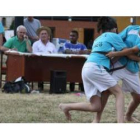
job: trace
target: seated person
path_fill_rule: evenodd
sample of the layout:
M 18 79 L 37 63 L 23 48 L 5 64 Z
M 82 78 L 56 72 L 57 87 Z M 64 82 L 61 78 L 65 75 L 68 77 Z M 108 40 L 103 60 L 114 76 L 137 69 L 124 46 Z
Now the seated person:
M 37 53 L 48 54 L 56 53 L 57 51 L 57 50 L 53 43 L 50 42 L 51 33 L 51 29 L 47 27 L 42 27 L 44 26 L 40 27 L 37 31 L 38 37 L 39 35 L 39 40 L 35 42 L 34 41 L 33 48 L 33 53 Z
M 70 42 L 66 42 L 64 46 L 64 53 L 69 54 L 88 54 L 88 51 L 85 45 L 81 43 L 78 42 L 78 36 L 79 36 L 77 31 L 73 30 L 70 32 L 69 40 L 70 38 Z
M 73 30 L 70 32 L 69 40 L 70 38 L 70 42 L 66 42 L 64 46 L 64 53 L 67 54 L 88 54 L 89 53 L 85 45 L 81 43 L 78 42 L 78 36 L 79 36 L 77 31 Z M 71 83 L 70 84 L 70 91 L 74 91 L 75 87 L 75 83 L 73 82 Z M 81 83 L 79 84 L 81 91 L 84 91 L 83 84 Z
M 27 32 L 26 28 L 22 25 L 21 25 L 17 27 L 17 36 L 15 36 L 11 38 L 7 41 L 5 42 L 3 46 L 0 47 L 0 48 L 2 51 L 13 50 L 21 52 L 30 52 L 31 54 L 32 50 L 31 43 L 26 34 Z
M 57 51 L 57 50 L 53 43 L 50 42 L 51 33 L 51 29 L 47 27 L 42 27 L 44 26 L 40 27 L 37 31 L 38 37 L 39 35 L 39 40 L 33 43 L 33 53 L 36 54 L 38 53 L 41 54 L 39 53 L 44 54 L 49 54 L 56 53 Z M 39 82 L 38 85 L 39 91 L 42 91 L 44 87 L 43 84 L 43 82 Z

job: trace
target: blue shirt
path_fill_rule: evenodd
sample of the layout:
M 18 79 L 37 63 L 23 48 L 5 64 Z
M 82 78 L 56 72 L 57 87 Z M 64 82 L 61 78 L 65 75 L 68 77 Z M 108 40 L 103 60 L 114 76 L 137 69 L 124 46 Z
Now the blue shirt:
M 81 43 L 73 44 L 69 42 L 66 42 L 64 46 L 64 50 L 69 49 L 75 52 L 82 50 L 87 50 L 86 46 L 85 45 Z
M 4 28 L 2 24 L 2 22 L 0 22 L 0 33 L 4 33 Z
M 88 58 L 86 62 L 93 62 L 99 64 L 97 65 L 101 65 L 107 68 L 108 69 L 110 69 L 110 59 L 103 54 L 97 53 L 93 53 L 96 51 L 106 52 L 115 51 L 119 51 L 126 47 L 126 46 L 122 40 L 119 36 L 118 34 L 110 32 L 105 32 L 107 33 L 104 33 L 97 38 L 94 42 L 92 47 L 92 51 Z
M 133 48 L 131 47 L 137 46 L 140 50 L 140 36 L 139 34 L 140 30 L 140 26 L 136 25 L 131 25 L 126 28 L 120 33 L 119 34 L 120 38 L 121 37 L 128 48 Z M 121 57 L 123 58 L 120 58 L 119 62 L 123 65 L 125 65 L 127 62 L 127 64 L 126 68 L 130 71 L 134 73 L 137 73 L 139 70 L 139 66 L 137 61 L 131 60 L 125 57 Z

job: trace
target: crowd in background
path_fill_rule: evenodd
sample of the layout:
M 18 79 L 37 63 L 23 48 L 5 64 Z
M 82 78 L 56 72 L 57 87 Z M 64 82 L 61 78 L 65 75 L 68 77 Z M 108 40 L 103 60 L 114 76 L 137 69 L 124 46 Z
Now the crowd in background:
M 39 20 L 32 17 L 28 17 L 24 19 L 24 25 L 19 25 L 16 29 L 16 35 L 9 39 L 4 43 L 1 40 L 1 48 L 0 46 L 1 51 L 12 51 L 25 52 L 36 54 L 53 54 L 57 53 L 68 54 L 78 54 L 76 55 L 85 54 L 89 54 L 89 52 L 87 48 L 84 44 L 78 42 L 79 33 L 75 30 L 72 30 L 70 33 L 69 37 L 69 41 L 70 42 L 66 41 L 61 48 L 57 48 L 51 41 L 51 39 L 52 33 L 50 28 L 48 27 L 41 26 L 41 24 Z M 72 93 L 75 89 L 75 83 L 73 82 L 74 83 L 70 83 L 70 91 L 72 91 Z M 43 90 L 43 82 L 39 82 L 38 85 L 39 89 L 42 90 Z M 83 85 L 81 82 L 79 85 L 79 89 L 82 91 L 84 91 Z M 1 32 L 1 36 L 2 38 L 4 31 L 4 27 L 3 29 L 2 24 L 1 22 L 1 27 L 2 27 Z

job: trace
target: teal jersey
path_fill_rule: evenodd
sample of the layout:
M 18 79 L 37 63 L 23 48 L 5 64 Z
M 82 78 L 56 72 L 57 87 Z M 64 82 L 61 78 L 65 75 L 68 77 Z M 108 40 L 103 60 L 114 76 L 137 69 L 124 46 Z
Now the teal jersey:
M 128 48 L 133 48 L 131 47 L 137 46 L 140 50 L 140 36 L 139 34 L 140 30 L 140 26 L 136 25 L 131 25 L 126 28 L 120 33 L 119 34 L 120 38 L 121 37 Z M 127 64 L 126 68 L 131 72 L 133 73 L 137 73 L 139 70 L 139 66 L 137 61 L 131 60 L 125 57 L 121 57 L 119 60 L 119 62 L 123 65 Z M 136 55 L 138 55 L 137 53 Z
M 97 53 L 96 53 L 97 51 L 104 52 L 109 53 L 107 52 L 114 51 L 120 51 L 126 47 L 126 46 L 123 41 L 118 34 L 110 32 L 106 32 L 101 35 L 95 40 L 93 44 L 91 53 L 88 58 L 86 62 L 93 62 L 99 64 L 97 65 L 101 65 L 108 69 L 110 69 L 111 65 L 110 67 L 110 59 L 103 54 Z
M 2 24 L 2 22 L 0 22 L 0 34 L 3 33 L 4 33 L 4 28 Z

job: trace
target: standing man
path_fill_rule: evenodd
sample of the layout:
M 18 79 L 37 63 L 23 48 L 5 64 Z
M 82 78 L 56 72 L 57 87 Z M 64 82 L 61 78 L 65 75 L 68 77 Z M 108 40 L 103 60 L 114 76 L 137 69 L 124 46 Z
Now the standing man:
M 88 54 L 88 51 L 85 45 L 81 43 L 78 42 L 78 39 L 79 35 L 77 31 L 76 30 L 72 30 L 70 33 L 69 40 L 70 38 L 70 42 L 66 42 L 64 46 L 64 53 L 69 54 Z M 75 83 L 73 82 L 71 83 L 70 84 L 70 91 L 72 91 L 73 92 L 75 88 Z M 81 90 L 84 91 L 83 86 L 83 85 L 81 82 L 79 85 Z
M 3 38 L 4 28 L 1 21 L 0 22 L 0 46 L 4 45 L 3 44 Z
M 39 39 L 37 33 L 36 34 L 37 28 L 38 30 L 41 26 L 41 25 L 40 21 L 30 16 L 30 17 L 25 18 L 24 21 L 24 26 L 25 26 L 27 30 L 27 34 L 29 38 L 30 39 L 32 44 Z

